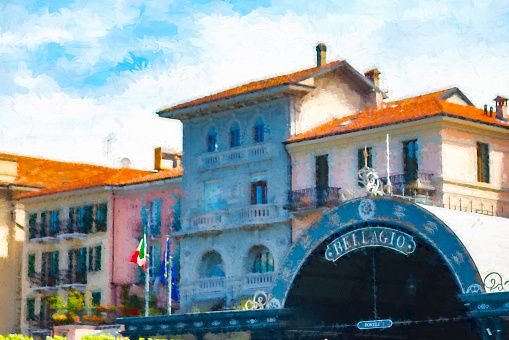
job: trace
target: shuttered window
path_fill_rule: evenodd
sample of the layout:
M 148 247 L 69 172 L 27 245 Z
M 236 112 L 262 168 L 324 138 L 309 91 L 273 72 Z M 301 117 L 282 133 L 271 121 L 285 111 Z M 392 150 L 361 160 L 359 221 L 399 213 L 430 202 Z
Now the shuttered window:
M 403 143 L 403 152 L 404 168 L 405 180 L 407 183 L 413 181 L 417 179 L 418 169 L 418 149 L 417 140 L 410 140 L 412 141 L 407 141 Z
M 36 255 L 34 254 L 29 254 L 28 257 L 28 277 L 34 277 L 36 271 L 35 268 Z
M 27 311 L 26 318 L 27 320 L 31 320 L 35 319 L 35 299 L 33 298 L 29 298 L 26 300 L 27 306 Z
M 477 146 L 477 177 L 478 182 L 488 183 L 490 182 L 489 165 L 489 145 L 484 143 L 479 143 L 478 141 Z
M 252 183 L 251 190 L 251 203 L 252 205 L 261 204 L 267 204 L 267 185 L 265 181 L 260 181 Z

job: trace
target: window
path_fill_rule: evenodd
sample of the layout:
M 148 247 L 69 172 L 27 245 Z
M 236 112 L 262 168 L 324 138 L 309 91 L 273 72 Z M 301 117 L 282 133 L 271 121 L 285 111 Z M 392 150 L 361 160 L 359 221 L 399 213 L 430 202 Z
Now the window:
M 172 221 L 170 225 L 172 230 L 175 231 L 179 231 L 181 230 L 180 211 L 180 196 L 174 193 L 173 192 L 173 196 L 176 200 L 176 202 L 173 208 Z
M 265 181 L 260 181 L 252 183 L 251 188 L 251 203 L 252 205 L 263 204 L 267 204 L 267 185 Z
M 203 256 L 202 261 L 199 268 L 199 276 L 202 278 L 220 277 L 224 277 L 225 275 L 223 267 L 222 259 L 220 254 L 214 251 L 209 252 Z
M 100 232 L 108 230 L 107 229 L 107 203 L 100 203 L 102 204 L 97 204 L 95 207 L 95 217 L 96 231 Z
M 240 146 L 240 130 L 238 124 L 236 124 L 230 128 L 230 146 L 231 148 Z
M 265 125 L 261 119 L 258 119 L 255 124 L 253 131 L 253 135 L 254 141 L 255 143 L 259 143 L 264 142 L 264 133 Z
M 27 321 L 30 320 L 34 320 L 35 318 L 35 299 L 33 298 L 28 298 L 26 302 L 27 304 L 27 312 L 26 317 Z
M 87 234 L 92 232 L 93 221 L 94 219 L 93 209 L 93 205 L 87 205 L 83 206 L 74 208 L 71 207 L 69 211 L 69 217 L 70 223 L 74 232 L 81 233 L 85 233 Z
M 59 272 L 59 251 L 53 252 L 47 252 L 42 254 L 41 272 L 42 276 L 42 280 L 41 285 L 44 286 L 56 286 Z
M 82 248 L 80 249 L 71 249 L 68 251 L 69 263 L 68 268 L 70 276 L 71 283 L 79 283 L 86 284 L 87 280 L 87 248 Z
M 49 225 L 50 231 L 53 235 L 58 232 L 59 220 L 59 211 L 50 211 L 49 214 L 50 221 L 49 219 Z
M 97 245 L 97 246 L 89 248 L 88 251 L 88 255 L 89 259 L 88 264 L 88 270 L 91 271 L 100 271 L 101 269 L 102 253 L 102 247 L 101 245 Z
M 29 254 L 28 257 L 28 277 L 31 278 L 35 276 L 35 271 L 36 273 L 35 267 L 36 255 L 34 254 Z
M 100 305 L 101 303 L 101 291 L 91 292 L 92 297 L 92 301 L 93 305 Z
M 403 149 L 404 171 L 404 175 L 406 183 L 413 181 L 417 179 L 418 171 L 418 158 L 417 160 L 418 153 L 418 149 L 417 140 L 413 140 L 409 141 L 403 142 Z
M 365 167 L 373 168 L 372 161 L 372 148 L 370 147 L 366 147 L 364 148 L 358 149 L 358 169 L 359 171 Z M 361 181 L 360 175 L 358 178 L 358 185 L 360 186 L 364 186 L 364 185 Z
M 154 281 L 157 276 L 159 275 L 160 271 L 161 262 L 160 257 L 161 251 L 161 247 L 160 243 L 156 242 L 154 244 L 150 245 L 149 244 L 148 251 L 150 255 L 148 260 L 149 260 L 150 271 L 151 281 Z
M 317 188 L 328 188 L 329 186 L 329 174 L 328 155 L 321 155 L 315 157 L 315 183 Z
M 151 234 L 154 235 L 159 235 L 161 232 L 161 218 L 162 204 L 163 202 L 161 198 L 158 198 L 151 202 Z
M 216 151 L 218 147 L 217 144 L 217 132 L 213 129 L 211 129 L 208 134 L 207 137 L 207 150 L 208 152 L 212 152 Z
M 252 270 L 252 273 L 260 273 L 273 272 L 274 270 L 274 260 L 272 254 L 269 252 L 264 252 L 258 254 L 255 259 Z
M 489 146 L 488 144 L 477 142 L 477 178 L 478 182 L 489 183 L 490 179 L 489 172 Z

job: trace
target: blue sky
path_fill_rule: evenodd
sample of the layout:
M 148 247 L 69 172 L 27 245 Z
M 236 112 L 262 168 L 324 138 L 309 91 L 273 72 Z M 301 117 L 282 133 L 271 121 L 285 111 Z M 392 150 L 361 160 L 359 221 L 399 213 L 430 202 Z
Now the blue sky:
M 63 0 L 15 1 L 3 0 L 0 5 L 0 151 L 28 155 L 116 166 L 122 157 L 129 157 L 136 168 L 152 168 L 153 147 L 181 148 L 181 126 L 179 122 L 159 119 L 154 113 L 159 109 L 251 81 L 310 67 L 317 61 L 314 48 L 319 41 L 326 43 L 328 60 L 345 59 L 361 72 L 377 67 L 382 71 L 381 88 L 388 92 L 391 100 L 457 85 L 479 108 L 497 95 L 509 96 L 509 3 L 505 1 L 410 1 L 406 0 L 380 1 L 341 1 L 255 0 L 219 1 Z M 112 136 L 109 148 L 105 142 L 108 136 Z

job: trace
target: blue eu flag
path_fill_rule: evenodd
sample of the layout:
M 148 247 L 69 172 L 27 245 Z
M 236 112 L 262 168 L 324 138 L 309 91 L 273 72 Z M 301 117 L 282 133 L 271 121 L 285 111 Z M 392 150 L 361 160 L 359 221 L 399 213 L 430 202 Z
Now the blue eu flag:
M 171 271 L 171 296 L 173 301 L 179 301 L 179 295 L 176 278 L 174 266 L 172 264 L 172 258 L 169 251 L 170 245 L 169 239 L 167 239 L 166 244 L 166 249 L 164 253 L 164 257 L 163 262 L 161 266 L 159 277 L 160 281 L 165 285 L 168 285 L 168 278 Z

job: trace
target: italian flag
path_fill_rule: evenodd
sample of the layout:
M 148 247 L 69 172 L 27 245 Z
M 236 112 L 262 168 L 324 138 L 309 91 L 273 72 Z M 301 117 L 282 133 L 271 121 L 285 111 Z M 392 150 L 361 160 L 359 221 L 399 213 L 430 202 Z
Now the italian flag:
M 146 239 L 145 234 L 144 236 L 140 242 L 136 250 L 132 255 L 130 262 L 135 263 L 142 267 L 145 271 L 146 269 L 146 260 L 147 254 L 146 243 Z

